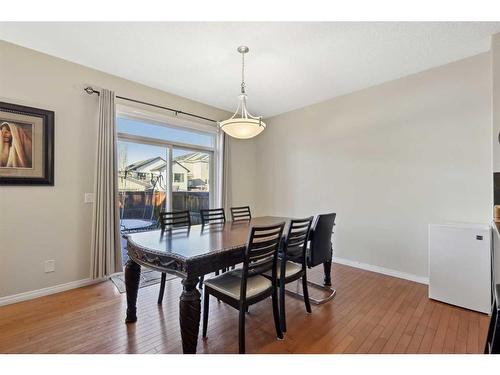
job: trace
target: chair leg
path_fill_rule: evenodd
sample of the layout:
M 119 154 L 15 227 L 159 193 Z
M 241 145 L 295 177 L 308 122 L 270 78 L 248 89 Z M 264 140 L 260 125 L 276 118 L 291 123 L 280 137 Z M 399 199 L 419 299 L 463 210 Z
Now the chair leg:
M 302 285 L 303 289 L 304 301 L 306 309 L 307 312 L 310 313 L 312 312 L 309 298 L 308 288 L 307 277 L 305 271 L 302 277 Z
M 330 261 L 326 261 L 328 262 L 323 263 L 324 269 L 324 285 L 327 286 L 331 286 L 331 268 L 332 262 Z
M 201 289 L 203 288 L 204 276 L 203 274 L 200 278 L 199 285 L 198 283 L 198 288 Z
M 284 282 L 279 284 L 279 310 L 280 318 L 281 330 L 284 334 L 286 331 L 286 326 L 285 305 L 285 284 Z
M 165 286 L 166 280 L 166 273 L 162 273 L 161 276 L 161 278 L 160 289 L 157 303 L 160 304 L 162 304 L 162 300 L 163 300 Z
M 208 314 L 209 312 L 209 294 L 205 288 L 205 290 L 203 300 L 204 300 L 203 315 L 202 337 L 205 338 L 207 337 Z
M 273 313 L 276 332 L 278 339 L 283 339 L 283 334 L 281 330 L 279 315 L 278 303 L 277 296 L 278 298 L 277 292 L 277 288 L 275 287 L 273 288 L 272 301 Z
M 239 315 L 239 354 L 245 354 L 245 316 L 246 306 L 241 305 L 243 306 L 240 306 Z

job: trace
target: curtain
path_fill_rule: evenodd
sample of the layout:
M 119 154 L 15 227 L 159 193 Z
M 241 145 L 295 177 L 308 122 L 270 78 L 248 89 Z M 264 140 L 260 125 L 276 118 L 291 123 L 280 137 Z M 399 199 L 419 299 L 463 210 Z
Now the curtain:
M 218 202 L 217 206 L 224 208 L 227 216 L 231 206 L 231 197 L 230 174 L 229 166 L 230 148 L 230 137 L 221 130 L 219 128 L 219 135 L 218 133 L 219 140 L 218 155 L 219 159 L 218 161 L 219 171 L 218 175 L 219 189 L 219 193 Z
M 122 270 L 122 266 L 119 221 L 118 192 L 117 157 L 117 139 L 115 109 L 115 95 L 113 91 L 102 89 L 99 98 L 99 120 L 97 142 L 97 150 L 94 192 L 95 196 L 93 210 L 91 253 L 91 278 L 96 279 L 103 278 Z

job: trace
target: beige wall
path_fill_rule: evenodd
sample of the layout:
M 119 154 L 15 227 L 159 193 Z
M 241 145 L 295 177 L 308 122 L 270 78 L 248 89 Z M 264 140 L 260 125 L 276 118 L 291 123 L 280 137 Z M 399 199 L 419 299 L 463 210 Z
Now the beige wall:
M 92 204 L 84 204 L 84 192 L 93 192 L 94 159 L 96 138 L 98 98 L 83 93 L 82 89 L 86 84 L 113 89 L 120 95 L 169 106 L 215 119 L 222 119 L 228 116 L 227 112 L 56 58 L 0 41 L 0 100 L 55 111 L 55 187 L 18 187 L 0 186 L 0 297 L 89 278 L 90 243 Z M 246 178 L 253 180 L 252 169 L 248 178 L 245 168 L 239 168 L 254 156 L 254 150 L 246 143 L 237 142 L 231 147 L 234 176 L 235 201 L 246 201 L 254 194 L 245 184 Z M 56 259 L 56 272 L 44 274 L 44 261 L 48 259 Z
M 257 206 L 257 202 L 258 198 L 256 189 L 258 184 L 256 176 L 257 171 L 256 144 L 256 139 L 241 140 L 237 139 L 231 139 L 230 152 L 229 152 L 231 163 L 230 161 L 231 191 L 231 205 L 236 206 L 250 206 L 253 214 Z
M 257 172 L 258 214 L 303 216 L 333 211 L 338 214 L 334 245 L 335 256 L 426 278 L 427 274 L 427 225 L 434 222 L 457 221 L 490 223 L 492 198 L 491 165 L 491 86 L 490 55 L 486 53 L 268 119 L 268 128 L 257 139 Z

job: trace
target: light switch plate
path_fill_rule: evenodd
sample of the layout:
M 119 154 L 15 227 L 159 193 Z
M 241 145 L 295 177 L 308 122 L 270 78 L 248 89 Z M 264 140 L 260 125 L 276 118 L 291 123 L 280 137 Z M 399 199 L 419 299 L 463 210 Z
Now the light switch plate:
M 54 272 L 55 270 L 55 260 L 46 260 L 44 266 L 45 273 Z
M 94 194 L 92 193 L 85 193 L 84 196 L 84 203 L 93 203 L 94 201 Z

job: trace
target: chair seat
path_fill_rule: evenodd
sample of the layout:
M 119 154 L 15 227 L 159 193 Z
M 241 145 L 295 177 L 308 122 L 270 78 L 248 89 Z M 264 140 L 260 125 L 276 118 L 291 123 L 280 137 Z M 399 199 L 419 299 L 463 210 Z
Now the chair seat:
M 205 287 L 209 287 L 234 299 L 239 300 L 241 291 L 241 277 L 242 269 L 235 269 L 237 270 L 230 271 L 218 276 L 205 281 L 204 282 Z M 260 275 L 255 275 L 247 279 L 247 285 L 246 298 L 248 299 L 253 297 L 272 288 L 272 284 L 270 280 Z
M 285 267 L 285 278 L 288 278 L 300 272 L 302 269 L 301 265 L 298 264 L 293 262 L 287 261 Z M 277 279 L 280 279 L 281 271 L 281 262 L 278 262 L 277 267 Z M 263 274 L 267 277 L 271 278 L 272 276 L 272 271 L 270 270 L 266 272 Z

